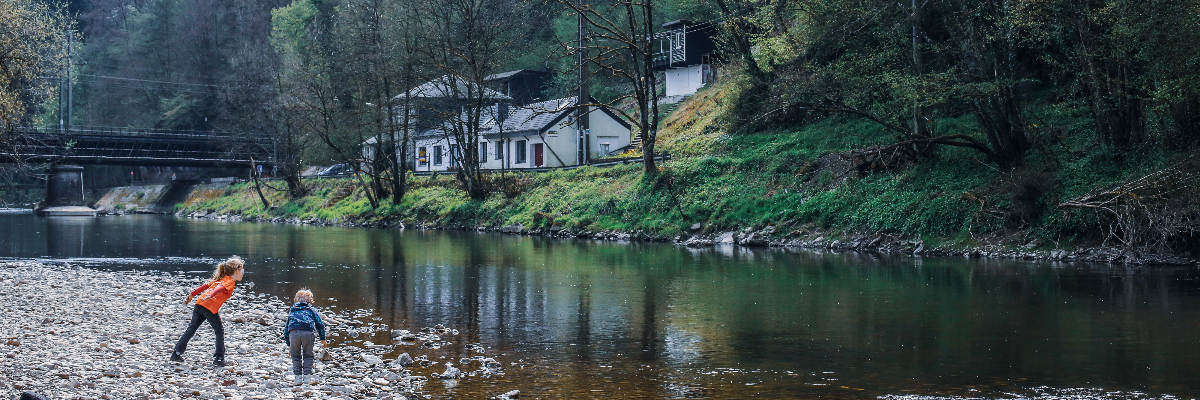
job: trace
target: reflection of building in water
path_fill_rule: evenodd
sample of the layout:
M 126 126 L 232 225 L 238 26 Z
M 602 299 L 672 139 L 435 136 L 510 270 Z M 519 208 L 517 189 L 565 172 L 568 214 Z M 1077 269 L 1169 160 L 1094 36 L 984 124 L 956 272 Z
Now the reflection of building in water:
M 84 257 L 85 237 L 96 220 L 96 217 L 83 217 L 61 216 L 59 217 L 48 217 L 46 226 L 47 232 L 46 236 L 48 255 L 52 257 Z

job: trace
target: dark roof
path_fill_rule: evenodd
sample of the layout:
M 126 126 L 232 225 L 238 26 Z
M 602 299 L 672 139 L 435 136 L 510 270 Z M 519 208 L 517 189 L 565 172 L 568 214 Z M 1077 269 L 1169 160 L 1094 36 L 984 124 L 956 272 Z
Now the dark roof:
M 482 110 L 479 134 L 488 136 L 503 135 L 503 137 L 522 136 L 538 134 L 564 119 L 574 111 L 577 97 L 565 98 L 545 101 L 517 107 L 509 107 L 509 116 L 497 125 L 498 105 L 493 105 Z M 447 122 L 440 126 L 423 131 L 418 136 L 427 136 L 444 134 L 443 129 L 453 122 Z M 630 124 L 617 116 L 607 109 L 598 107 L 600 111 L 608 115 L 626 128 L 631 128 Z
M 492 100 L 512 100 L 509 96 L 494 90 L 481 87 L 471 83 L 466 78 L 450 75 L 446 75 L 415 87 L 408 92 L 412 98 L 421 99 L 467 98 L 468 92 L 481 98 Z M 404 94 L 393 97 L 393 99 L 404 99 Z
M 520 74 L 550 75 L 549 73 L 541 71 L 531 70 L 517 70 L 513 71 L 505 72 L 487 76 L 484 81 L 501 81 L 506 80 Z
M 498 112 L 496 107 L 490 107 L 486 114 L 489 118 L 481 124 L 481 134 L 487 135 L 503 133 L 528 132 L 539 132 L 557 122 L 572 111 L 576 103 L 576 97 L 571 97 L 534 103 L 519 107 L 512 107 L 507 118 L 498 124 L 495 118 Z
M 666 23 L 662 24 L 662 27 L 673 29 L 677 26 L 683 26 L 694 25 L 695 23 L 689 20 L 680 19 L 680 20 L 671 21 Z

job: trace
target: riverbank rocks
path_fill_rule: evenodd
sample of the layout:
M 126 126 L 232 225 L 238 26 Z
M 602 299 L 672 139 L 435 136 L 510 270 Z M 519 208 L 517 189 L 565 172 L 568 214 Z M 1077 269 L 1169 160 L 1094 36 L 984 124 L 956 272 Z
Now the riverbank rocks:
M 401 367 L 407 367 L 413 365 L 414 359 L 409 355 L 410 354 L 406 352 L 399 355 L 396 360 L 393 361 L 393 365 Z
M 286 300 L 242 288 L 222 307 L 222 315 L 229 315 L 225 328 L 226 347 L 225 368 L 211 367 L 212 331 L 205 325 L 197 333 L 180 363 L 166 361 L 191 316 L 191 307 L 182 303 L 187 292 L 202 282 L 203 278 L 159 272 L 103 271 L 62 265 L 27 262 L 0 262 L 0 309 L 8 323 L 0 324 L 0 372 L 0 387 L 40 393 L 51 399 L 195 399 L 242 400 L 307 398 L 398 399 L 438 398 L 437 391 L 497 374 L 499 364 L 484 354 L 470 360 L 482 368 L 466 373 L 448 364 L 441 373 L 422 368 L 438 367 L 426 353 L 415 358 L 405 352 L 392 363 L 383 362 L 388 352 L 405 343 L 375 344 L 388 339 L 344 340 L 346 329 L 388 332 L 388 327 L 369 321 L 370 311 L 322 309 L 328 320 L 342 320 L 341 326 L 329 328 L 330 347 L 318 349 L 320 362 L 314 363 L 314 385 L 294 385 L 287 347 L 281 342 L 278 312 L 290 305 Z M 441 325 L 419 329 L 426 338 L 448 346 L 439 335 L 456 335 L 456 330 Z M 454 384 L 426 387 L 430 374 L 444 377 Z
M 625 232 L 612 230 L 597 231 L 573 230 L 555 226 L 539 228 L 513 224 L 501 226 L 485 224 L 465 224 L 451 221 L 419 222 L 405 227 L 398 221 L 386 221 L 366 223 L 325 221 L 312 217 L 306 219 L 256 216 L 243 219 L 235 215 L 221 215 L 214 212 L 196 212 L 189 214 L 179 213 L 175 216 L 217 220 L 263 222 L 325 226 L 371 227 L 413 229 L 478 231 L 566 238 L 577 238 L 618 241 L 636 240 L 674 243 L 692 248 L 737 246 L 868 252 L 872 253 L 916 257 L 960 257 L 1010 259 L 1061 262 L 1093 262 L 1141 265 L 1200 265 L 1200 258 L 1192 254 L 1149 254 L 1126 249 L 1099 246 L 1075 250 L 1045 249 L 1046 243 L 1039 240 L 1021 241 L 1011 238 L 983 238 L 971 247 L 932 247 L 920 241 L 907 241 L 882 232 L 867 232 L 855 233 L 822 231 L 809 225 L 798 225 L 795 220 L 785 220 L 777 226 L 768 226 L 761 229 L 750 227 L 715 233 L 707 233 L 713 227 L 694 222 L 688 229 L 688 234 L 676 236 L 661 236 L 640 231 Z M 839 239 L 828 239 L 827 236 L 847 236 Z
M 440 374 L 435 374 L 435 377 L 446 380 L 451 379 L 458 379 L 461 375 L 461 370 L 455 367 L 454 367 L 452 363 L 448 362 L 444 364 L 446 368 L 445 371 Z

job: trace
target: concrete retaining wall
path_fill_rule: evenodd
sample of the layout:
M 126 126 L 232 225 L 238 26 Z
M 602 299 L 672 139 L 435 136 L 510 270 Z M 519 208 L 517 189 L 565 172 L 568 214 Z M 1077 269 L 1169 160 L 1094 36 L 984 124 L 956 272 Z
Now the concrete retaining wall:
M 218 197 L 224 193 L 225 189 L 229 186 L 229 182 L 213 183 L 201 183 L 194 181 L 179 181 L 166 184 L 144 185 L 111 188 L 99 199 L 93 208 L 100 212 L 113 213 L 128 212 L 151 213 L 173 213 L 177 204 L 192 204 Z

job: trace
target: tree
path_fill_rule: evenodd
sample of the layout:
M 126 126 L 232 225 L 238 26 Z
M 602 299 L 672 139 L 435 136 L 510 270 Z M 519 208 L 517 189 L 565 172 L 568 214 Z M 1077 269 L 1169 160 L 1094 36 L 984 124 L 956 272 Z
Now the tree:
M 1025 80 L 1015 39 L 1021 32 L 1012 28 L 1011 9 L 996 2 L 960 2 L 951 0 L 897 3 L 878 0 L 854 0 L 837 2 L 809 1 L 794 3 L 765 0 L 748 12 L 755 28 L 736 28 L 737 32 L 753 31 L 749 42 L 760 50 L 750 56 L 761 72 L 756 75 L 769 81 L 749 86 L 752 91 L 766 89 L 764 94 L 750 95 L 760 101 L 738 121 L 751 128 L 803 123 L 832 114 L 847 114 L 875 121 L 896 139 L 868 150 L 875 153 L 898 152 L 912 159 L 934 146 L 965 147 L 979 152 L 997 164 L 1010 167 L 1019 164 L 1026 149 L 1026 129 L 1017 86 Z M 965 114 L 974 115 L 983 129 L 983 138 L 968 134 L 942 134 L 932 122 Z
M 382 143 L 381 149 L 396 149 L 387 153 L 394 172 L 393 189 L 394 203 L 399 203 L 408 189 L 407 174 L 411 167 L 410 162 L 413 141 L 412 134 L 415 128 L 413 99 L 409 90 L 405 90 L 403 94 L 388 99 L 387 110 L 389 131 L 387 137 L 395 144 Z M 403 6 L 403 12 L 394 15 L 398 20 L 398 29 L 392 33 L 399 43 L 399 48 L 395 55 L 399 69 L 398 84 L 404 88 L 414 87 L 422 77 L 418 31 L 419 25 L 416 21 L 416 9 L 411 2 Z M 391 97 L 392 81 L 388 81 L 385 92 Z M 397 116 L 397 109 L 401 110 L 403 115 Z M 398 138 L 396 131 L 401 132 Z
M 0 136 L 10 133 L 19 125 L 30 124 L 44 101 L 52 96 L 56 77 L 62 76 L 68 63 L 66 47 L 69 35 L 74 35 L 74 24 L 62 10 L 52 9 L 44 3 L 32 0 L 6 0 L 0 3 Z
M 280 79 L 280 106 L 285 115 L 285 127 L 290 132 L 299 131 L 299 137 L 311 138 L 324 144 L 334 160 L 352 166 L 357 180 L 366 175 L 371 179 L 365 194 L 373 207 L 378 207 L 383 188 L 377 171 L 363 170 L 362 145 L 377 131 L 371 128 L 370 110 L 379 108 L 369 106 L 361 95 L 363 87 L 370 91 L 369 79 L 362 69 L 341 61 L 363 51 L 355 34 L 361 27 L 351 14 L 346 14 L 347 24 L 342 24 L 343 14 L 334 2 L 323 0 L 298 0 L 273 12 L 272 44 L 282 60 Z
M 657 167 L 654 160 L 654 152 L 660 120 L 657 95 L 658 79 L 654 70 L 656 18 L 655 0 L 621 0 L 596 7 L 585 2 L 575 2 L 571 0 L 557 0 L 579 16 L 588 33 L 585 46 L 573 47 L 569 42 L 563 45 L 569 49 L 568 54 L 584 58 L 579 67 L 597 66 L 589 78 L 599 75 L 619 80 L 628 90 L 611 101 L 592 103 L 590 99 L 579 99 L 578 106 L 585 109 L 596 107 L 605 108 L 618 114 L 631 123 L 642 141 L 644 168 L 647 173 L 657 173 Z M 632 113 L 620 105 L 630 101 L 636 104 Z
M 252 154 L 271 154 L 270 159 L 255 161 L 271 165 L 271 170 L 286 182 L 286 189 L 277 188 L 268 183 L 267 186 L 280 191 L 286 190 L 291 197 L 298 198 L 307 192 L 300 175 L 308 138 L 303 130 L 298 129 L 294 121 L 298 117 L 288 107 L 283 91 L 289 89 L 289 84 L 282 79 L 282 54 L 273 50 L 270 33 L 273 29 L 270 19 L 263 16 L 270 11 L 258 2 L 236 5 L 247 8 L 236 13 L 236 30 L 249 34 L 238 44 L 239 50 L 229 55 L 228 62 L 233 72 L 223 78 L 219 103 L 223 125 L 240 134 L 237 145 L 263 147 L 252 149 Z
M 500 101 L 510 100 L 501 94 L 487 89 L 487 77 L 500 71 L 519 50 L 520 43 L 528 34 L 536 15 L 528 2 L 523 0 L 427 0 L 419 11 L 426 39 L 419 51 L 430 73 L 442 76 L 429 83 L 433 85 L 426 95 L 429 99 L 423 106 L 435 119 L 442 122 L 441 132 L 447 140 L 456 143 L 459 150 L 450 154 L 460 168 L 455 174 L 463 184 L 469 196 L 477 199 L 486 197 L 489 191 L 481 168 L 482 160 L 479 150 L 481 124 L 487 116 L 486 109 Z

